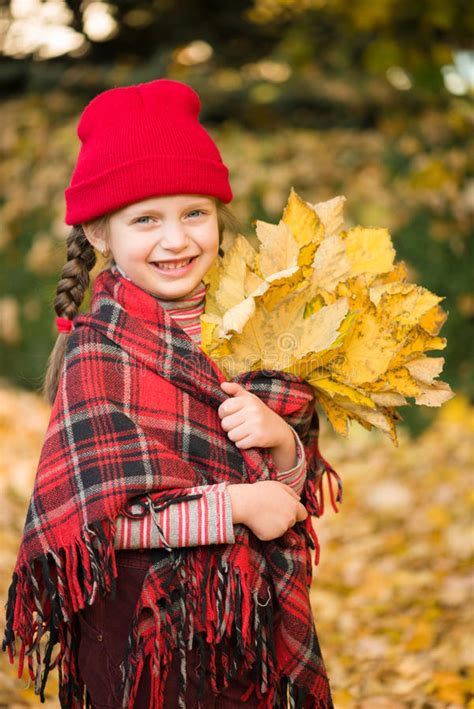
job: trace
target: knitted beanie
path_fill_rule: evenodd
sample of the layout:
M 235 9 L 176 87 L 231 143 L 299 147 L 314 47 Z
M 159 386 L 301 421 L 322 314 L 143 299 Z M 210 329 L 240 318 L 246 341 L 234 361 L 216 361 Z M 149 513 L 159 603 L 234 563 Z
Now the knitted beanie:
M 190 86 L 176 80 L 160 79 L 145 83 L 107 90 L 95 97 L 83 110 L 76 132 L 81 142 L 79 156 L 69 185 L 65 192 L 67 208 L 65 222 L 70 225 L 79 224 L 138 201 L 155 196 L 179 194 L 195 194 L 212 195 L 226 203 L 232 200 L 228 169 L 224 164 L 217 146 L 197 118 L 201 107 L 199 96 Z

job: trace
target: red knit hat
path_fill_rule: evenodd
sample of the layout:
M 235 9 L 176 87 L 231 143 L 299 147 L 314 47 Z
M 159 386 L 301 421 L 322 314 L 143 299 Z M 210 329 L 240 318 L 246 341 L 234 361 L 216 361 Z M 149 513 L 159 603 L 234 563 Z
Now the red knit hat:
M 150 82 L 107 90 L 94 98 L 84 109 L 76 131 L 82 143 L 77 162 L 69 187 L 65 191 L 67 209 L 65 223 L 71 225 L 79 224 L 118 209 L 128 204 L 154 196 L 178 194 L 198 194 L 213 195 L 225 203 L 231 202 L 233 196 L 229 182 L 229 171 L 222 161 L 218 148 L 198 119 L 201 106 L 198 94 L 189 86 L 179 81 L 161 79 Z

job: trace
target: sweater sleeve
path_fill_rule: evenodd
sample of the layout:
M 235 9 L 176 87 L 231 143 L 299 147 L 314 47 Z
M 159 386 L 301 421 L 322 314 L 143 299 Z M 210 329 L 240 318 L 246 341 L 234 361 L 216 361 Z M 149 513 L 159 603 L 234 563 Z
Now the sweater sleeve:
M 228 482 L 183 489 L 183 495 L 202 494 L 199 499 L 184 500 L 170 505 L 152 516 L 149 511 L 143 514 L 143 507 L 131 507 L 131 513 L 136 512 L 137 517 L 133 518 L 125 515 L 117 517 L 114 545 L 116 549 L 159 548 L 173 548 L 185 546 L 193 546 L 234 543 L 235 539 L 233 527 L 231 499 L 227 489 Z M 285 471 L 279 471 L 278 480 L 293 487 L 300 495 L 306 478 L 307 468 L 304 447 L 295 429 L 291 427 L 295 437 L 297 452 L 297 461 L 294 467 Z
M 183 496 L 200 493 L 199 499 L 182 500 L 153 513 L 147 511 L 143 514 L 143 506 L 131 506 L 130 511 L 131 515 L 121 515 L 117 517 L 114 544 L 115 549 L 162 548 L 172 549 L 178 547 L 217 544 L 227 544 L 235 542 L 233 526 L 231 500 L 227 488 L 228 482 L 182 489 Z
M 286 471 L 279 471 L 278 476 L 278 480 L 290 486 L 299 494 L 302 492 L 307 474 L 307 462 L 304 447 L 300 438 L 295 429 L 291 426 L 295 439 L 297 454 L 297 460 L 294 467 Z

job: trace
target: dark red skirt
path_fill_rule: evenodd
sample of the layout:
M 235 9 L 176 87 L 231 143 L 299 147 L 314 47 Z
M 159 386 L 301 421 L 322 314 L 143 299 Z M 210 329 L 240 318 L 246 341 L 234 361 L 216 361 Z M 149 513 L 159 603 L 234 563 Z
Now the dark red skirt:
M 116 599 L 104 599 L 99 595 L 94 604 L 79 613 L 80 638 L 79 651 L 79 666 L 82 678 L 85 682 L 93 709 L 121 709 L 122 703 L 120 664 L 124 654 L 133 612 L 148 568 L 153 561 L 149 552 L 117 551 L 116 556 L 118 571 Z M 207 709 L 229 709 L 245 707 L 257 707 L 259 702 L 254 694 L 244 702 L 240 698 L 252 683 L 249 677 L 242 673 L 231 681 L 228 688 L 221 694 L 216 695 L 212 692 L 209 683 L 205 683 L 201 706 Z M 197 707 L 199 680 L 197 669 L 200 664 L 197 647 L 187 653 L 187 688 L 185 698 L 187 708 Z M 179 656 L 176 651 L 165 685 L 165 701 L 162 709 L 177 709 L 179 690 Z M 136 704 L 136 709 L 148 709 L 150 703 L 149 670 L 146 664 L 140 682 Z M 164 549 L 158 552 L 167 553 Z

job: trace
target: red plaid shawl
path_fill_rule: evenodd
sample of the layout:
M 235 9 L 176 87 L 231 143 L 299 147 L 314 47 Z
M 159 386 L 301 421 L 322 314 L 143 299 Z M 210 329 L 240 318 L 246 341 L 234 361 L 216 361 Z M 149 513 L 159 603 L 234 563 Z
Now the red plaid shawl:
M 150 494 L 156 509 L 179 500 L 182 488 L 219 482 L 252 482 L 278 477 L 268 448 L 238 449 L 223 430 L 216 409 L 227 397 L 218 384 L 225 379 L 221 371 L 174 321 L 152 295 L 124 279 L 114 265 L 95 279 L 90 314 L 77 315 L 68 343 L 64 366 L 41 454 L 7 606 L 7 625 L 3 646 L 14 660 L 16 634 L 21 640 L 19 675 L 26 656 L 29 672 L 42 699 L 49 670 L 58 666 L 61 707 L 84 707 L 84 687 L 77 662 L 78 636 L 77 611 L 101 594 L 114 593 L 117 572 L 113 548 L 114 520 L 135 500 Z M 242 665 L 253 672 L 254 688 L 262 707 L 301 707 L 307 694 L 315 700 L 310 705 L 326 709 L 333 705 L 310 606 L 309 591 L 312 574 L 310 548 L 320 551 L 310 516 L 273 541 L 261 542 L 245 525 L 235 525 L 235 544 L 174 549 L 150 567 L 134 615 L 123 665 L 124 705 L 132 708 L 144 662 L 150 662 L 155 707 L 162 707 L 164 686 L 173 650 L 199 644 L 202 654 L 202 672 L 209 669 L 214 690 L 222 689 Z M 312 389 L 298 377 L 287 373 L 259 370 L 234 377 L 295 427 L 304 443 L 310 469 L 301 500 L 311 514 L 319 516 L 323 512 L 322 475 L 327 471 L 332 503 L 336 509 L 330 474 L 337 479 L 341 499 L 340 478 L 318 452 L 318 425 Z

